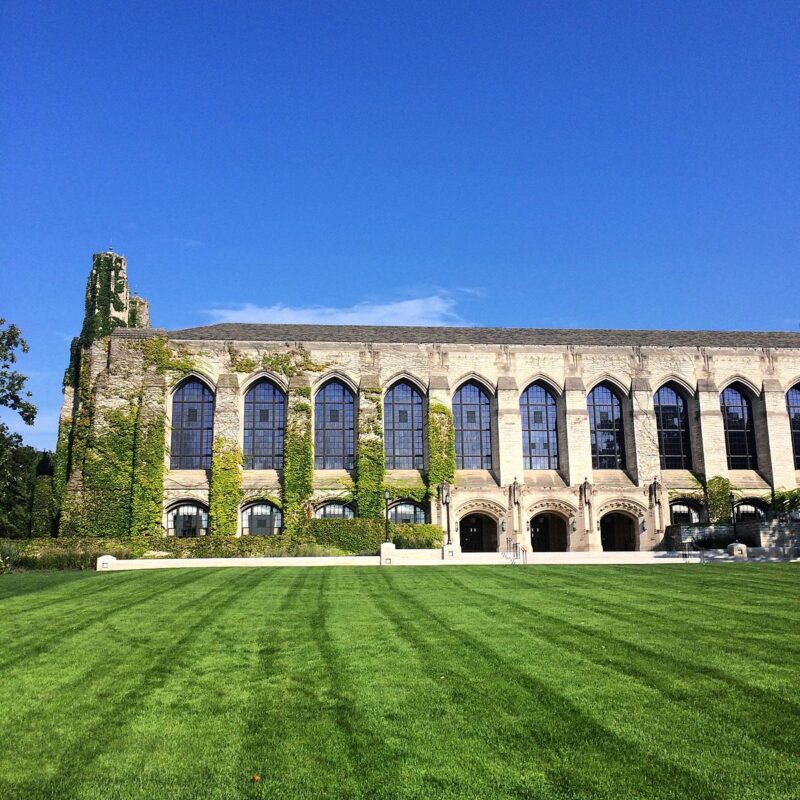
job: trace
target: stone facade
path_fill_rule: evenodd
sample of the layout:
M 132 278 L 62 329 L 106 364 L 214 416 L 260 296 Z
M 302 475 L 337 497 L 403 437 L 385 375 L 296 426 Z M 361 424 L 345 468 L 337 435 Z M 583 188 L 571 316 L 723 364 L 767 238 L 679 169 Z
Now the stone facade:
M 172 390 L 189 374 L 200 378 L 214 393 L 214 435 L 242 444 L 244 399 L 250 385 L 266 376 L 285 392 L 292 386 L 308 390 L 312 406 L 316 391 L 334 376 L 351 389 L 356 398 L 385 391 L 402 378 L 416 386 L 425 400 L 451 405 L 454 392 L 468 380 L 482 386 L 491 401 L 492 469 L 458 471 L 450 496 L 451 539 L 458 547 L 465 519 L 481 517 L 495 524 L 498 550 L 517 542 L 531 546 L 531 520 L 544 512 L 564 521 L 569 551 L 600 551 L 602 517 L 615 512 L 630 520 L 634 550 L 658 548 L 670 521 L 669 500 L 697 491 L 696 477 L 726 476 L 745 496 L 768 497 L 771 488 L 795 489 L 800 483 L 792 446 L 785 393 L 800 380 L 800 334 L 747 334 L 700 332 L 552 331 L 513 329 L 433 329 L 318 326 L 220 325 L 179 331 L 119 327 L 86 349 L 96 416 L 100 409 L 124 406 L 133 392 L 144 397 L 148 408 L 160 404 L 166 420 L 162 525 L 171 506 L 186 499 L 208 503 L 209 476 L 206 470 L 169 470 L 169 440 Z M 525 470 L 523 460 L 520 395 L 534 380 L 545 384 L 555 399 L 559 451 L 558 470 Z M 587 394 L 601 382 L 613 388 L 621 400 L 625 434 L 625 470 L 593 469 Z M 680 389 L 687 404 L 693 471 L 662 470 L 653 395 L 667 382 Z M 729 470 L 719 393 L 734 382 L 749 389 L 755 423 L 758 470 Z M 351 495 L 353 475 L 344 470 L 315 470 L 311 503 Z M 282 475 L 276 470 L 242 470 L 243 498 L 281 497 Z M 169 353 L 182 362 L 180 369 L 148 362 L 143 342 L 163 340 Z M 271 371 L 261 366 L 272 358 L 302 351 L 311 369 Z M 424 472 L 386 470 L 386 484 L 422 486 Z M 447 529 L 445 510 L 434 493 L 427 508 L 431 521 Z M 67 385 L 62 420 L 74 421 L 75 390 Z M 73 468 L 67 491 L 79 492 L 82 476 Z

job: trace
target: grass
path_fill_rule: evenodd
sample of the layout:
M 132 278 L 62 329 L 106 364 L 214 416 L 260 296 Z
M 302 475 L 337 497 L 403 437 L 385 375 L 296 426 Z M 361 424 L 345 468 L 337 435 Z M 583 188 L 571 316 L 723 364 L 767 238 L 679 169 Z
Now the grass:
M 675 798 L 797 798 L 800 784 L 800 569 L 791 565 L 725 565 L 721 566 L 354 568 L 175 570 L 109 574 L 69 573 L 9 574 L 0 578 L 0 798 L 183 799 L 187 798 Z

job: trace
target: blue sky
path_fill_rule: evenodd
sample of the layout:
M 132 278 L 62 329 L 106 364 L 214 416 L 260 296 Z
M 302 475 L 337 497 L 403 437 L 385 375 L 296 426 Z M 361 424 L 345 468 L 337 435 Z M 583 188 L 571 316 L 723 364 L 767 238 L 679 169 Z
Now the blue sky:
M 797 329 L 800 324 L 800 157 L 800 15 L 796 3 L 514 3 L 500 2 L 306 3 L 44 3 L 3 1 L 0 5 L 0 314 L 21 326 L 32 348 L 22 363 L 41 414 L 34 430 L 14 423 L 32 445 L 53 447 L 69 340 L 80 328 L 84 287 L 93 254 L 110 246 L 127 256 L 132 286 L 151 301 L 154 325 L 174 328 L 222 320 L 416 323 L 554 327 Z

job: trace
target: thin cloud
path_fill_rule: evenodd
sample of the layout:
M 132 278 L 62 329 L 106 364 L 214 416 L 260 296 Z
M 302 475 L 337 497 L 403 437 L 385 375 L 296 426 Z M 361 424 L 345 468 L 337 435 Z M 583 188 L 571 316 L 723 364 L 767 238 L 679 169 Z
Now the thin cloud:
M 453 298 L 445 294 L 435 294 L 429 296 L 390 302 L 362 302 L 348 307 L 318 306 L 297 307 L 284 305 L 260 306 L 249 304 L 236 307 L 211 309 L 207 312 L 216 322 L 247 323 L 319 324 L 342 325 L 398 325 L 433 326 L 466 325 L 457 312 Z

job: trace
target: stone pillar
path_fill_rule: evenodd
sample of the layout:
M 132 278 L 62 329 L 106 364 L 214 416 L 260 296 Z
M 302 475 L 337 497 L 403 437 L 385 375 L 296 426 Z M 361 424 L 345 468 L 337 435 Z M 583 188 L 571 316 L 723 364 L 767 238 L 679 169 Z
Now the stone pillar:
M 428 402 L 433 403 L 438 403 L 452 410 L 452 403 L 450 385 L 447 375 L 443 373 L 435 372 L 430 375 L 428 391 Z M 438 499 L 438 491 L 436 497 L 432 499 L 430 504 L 431 512 L 431 523 L 440 525 L 446 538 L 446 510 Z M 426 459 L 428 455 L 426 451 Z
M 569 486 L 577 486 L 592 475 L 591 445 L 586 393 L 582 378 L 574 376 L 566 378 L 564 390 L 567 453 L 565 475 L 565 480 Z
M 231 373 L 224 373 L 219 375 L 216 387 L 216 392 L 214 406 L 214 438 L 223 437 L 230 442 L 235 443 L 241 448 L 241 424 L 239 383 L 236 375 Z
M 498 449 L 495 460 L 495 471 L 501 486 L 511 485 L 515 479 L 523 480 L 522 436 L 518 386 L 515 377 L 507 376 L 499 376 L 497 392 L 497 429 Z
M 627 437 L 628 471 L 633 481 L 640 486 L 651 482 L 660 472 L 660 460 L 658 442 L 657 424 L 654 410 L 652 389 L 646 377 L 636 377 L 632 383 L 631 399 L 633 427 L 632 436 Z
M 769 483 L 776 489 L 794 489 L 797 485 L 796 473 L 794 467 L 794 457 L 791 438 L 791 427 L 786 402 L 786 395 L 781 384 L 776 379 L 765 379 L 763 383 L 763 402 L 766 421 L 765 425 L 767 462 L 760 465 L 761 471 Z
M 723 420 L 720 405 L 720 397 L 718 388 L 712 379 L 699 379 L 698 383 L 697 398 L 700 416 L 700 427 L 702 442 L 702 463 L 695 465 L 697 471 L 704 473 L 706 480 L 717 476 L 728 477 L 727 454 L 725 441 Z

